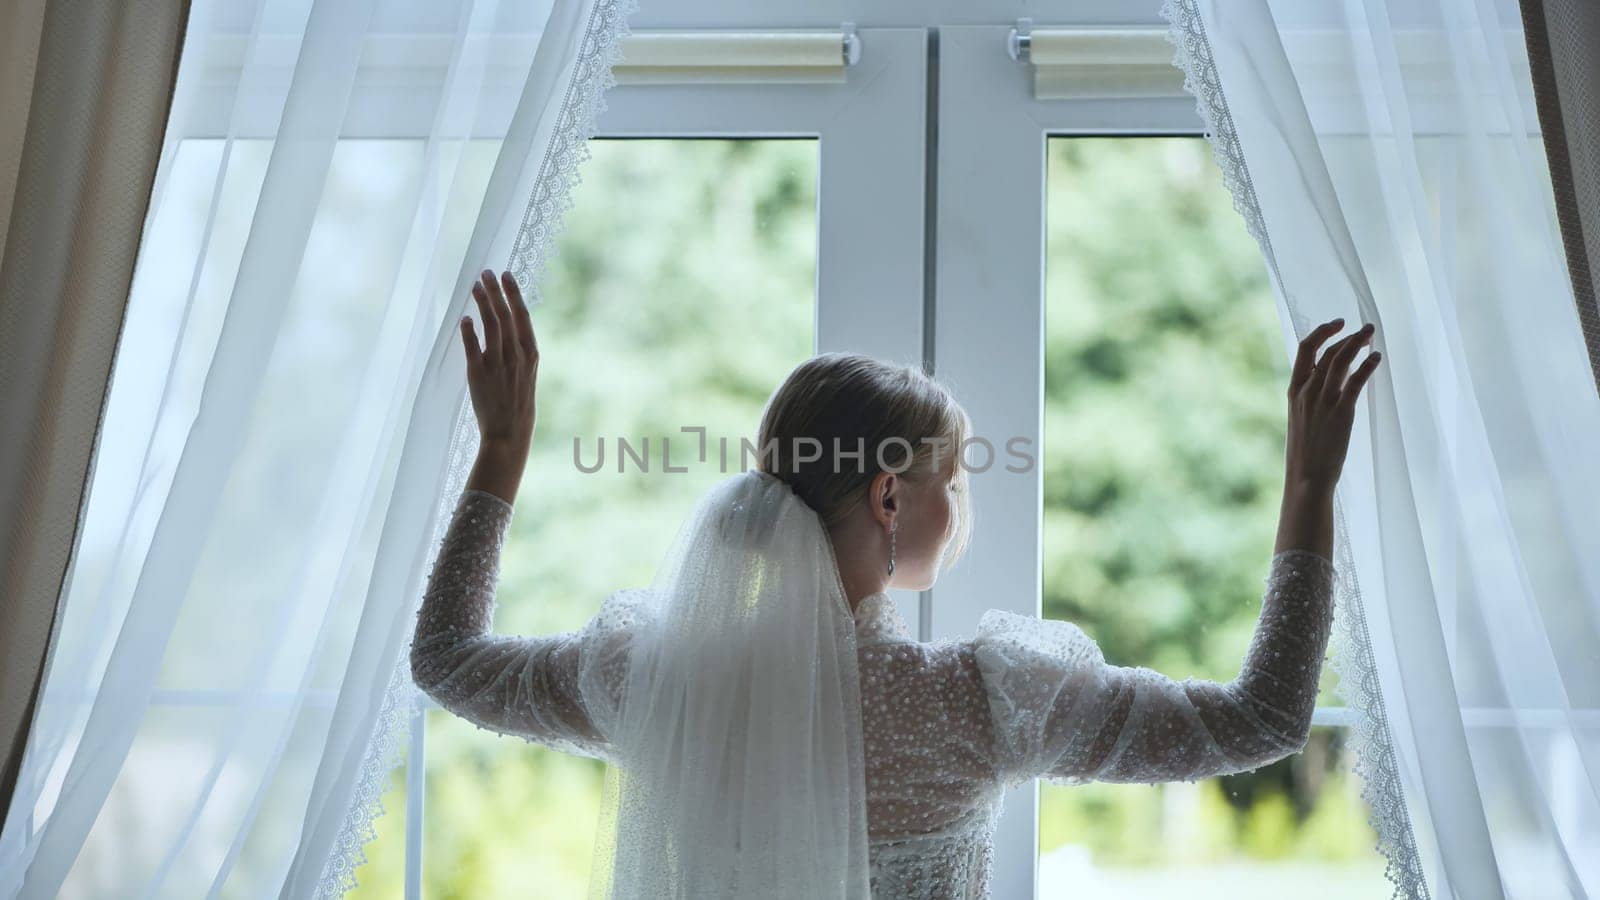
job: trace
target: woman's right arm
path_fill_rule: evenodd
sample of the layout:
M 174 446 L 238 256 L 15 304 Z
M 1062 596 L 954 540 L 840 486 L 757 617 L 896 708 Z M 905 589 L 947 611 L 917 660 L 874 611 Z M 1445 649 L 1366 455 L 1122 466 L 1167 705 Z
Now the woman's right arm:
M 1323 657 L 1331 629 L 1333 568 L 1327 559 L 1305 550 L 1293 549 L 1273 555 L 1256 630 L 1238 676 L 1227 684 L 1194 679 L 1175 680 L 1152 669 L 1108 664 L 1096 643 L 1074 624 L 990 609 L 980 620 L 973 652 L 994 722 L 996 768 L 1009 785 L 1038 776 L 1069 784 L 1094 781 L 1150 783 L 1196 779 L 1254 769 L 1300 751 L 1308 739 Z

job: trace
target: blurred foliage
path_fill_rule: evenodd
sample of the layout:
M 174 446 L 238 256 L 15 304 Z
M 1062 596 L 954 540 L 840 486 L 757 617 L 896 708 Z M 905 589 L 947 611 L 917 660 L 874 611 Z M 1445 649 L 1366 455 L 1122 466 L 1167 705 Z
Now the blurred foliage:
M 1229 681 L 1236 675 L 1256 624 L 1282 496 L 1289 360 L 1261 253 L 1235 210 L 1202 138 L 1054 138 L 1047 147 L 1043 613 L 1081 624 L 1114 664 L 1148 666 L 1170 676 Z M 1251 772 L 1189 784 L 1041 786 L 1041 851 L 1071 844 L 1089 845 L 1096 865 L 1162 865 L 1243 857 L 1373 861 L 1373 835 L 1336 729 L 1316 728 L 1305 752 Z M 1331 669 L 1325 666 L 1321 705 L 1336 706 Z
M 1044 613 L 1083 624 L 1115 664 L 1151 666 L 1175 677 L 1232 678 L 1255 623 L 1280 500 L 1287 365 L 1262 262 L 1199 139 L 1052 139 L 1048 149 Z M 543 634 L 580 627 L 610 590 L 648 582 L 684 509 L 721 475 L 716 440 L 725 436 L 735 472 L 739 437 L 753 436 L 767 395 L 813 349 L 817 147 L 812 141 L 596 141 L 534 316 L 542 352 L 539 424 L 502 567 L 498 632 Z M 1099 867 L 1293 859 L 1372 864 L 1374 839 L 1335 729 L 1318 728 L 1307 752 L 1256 772 L 1193 784 L 1041 786 L 1040 850 L 1085 844 Z M 603 774 L 602 764 L 501 737 L 432 709 L 427 730 L 424 895 L 430 898 L 582 897 L 586 888 Z M 401 895 L 405 823 L 402 769 L 390 791 L 354 897 Z M 616 471 L 617 436 L 661 459 L 660 437 L 671 436 L 671 463 L 690 468 L 679 476 Z M 574 466 L 574 437 L 587 466 L 605 437 L 605 467 L 586 475 Z M 679 428 L 705 426 L 709 461 L 698 462 L 698 438 Z
M 1113 662 L 1151 666 L 1168 674 L 1227 680 L 1235 674 L 1255 621 L 1247 608 L 1258 599 L 1274 540 L 1283 466 L 1288 368 L 1260 253 L 1232 208 L 1202 140 L 1186 138 L 1055 139 L 1049 143 L 1046 284 L 1044 614 L 1076 621 L 1094 636 Z

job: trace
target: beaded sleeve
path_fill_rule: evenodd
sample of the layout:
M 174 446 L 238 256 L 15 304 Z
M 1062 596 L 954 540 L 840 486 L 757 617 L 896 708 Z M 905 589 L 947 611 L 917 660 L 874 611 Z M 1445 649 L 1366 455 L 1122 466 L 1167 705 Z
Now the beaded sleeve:
M 1307 741 L 1332 620 L 1334 568 L 1326 557 L 1298 548 L 1273 555 L 1256 629 L 1238 676 L 1227 684 L 1193 679 L 1174 680 L 1148 668 L 1108 665 L 1096 643 L 1074 624 L 990 609 L 980 620 L 974 650 L 994 724 L 998 768 L 1009 785 L 1039 776 L 1059 783 L 1188 781 L 1253 769 L 1300 751 Z
M 484 728 L 519 737 L 567 752 L 607 760 L 610 747 L 587 713 L 580 687 L 585 632 L 568 631 L 545 637 L 523 637 L 491 634 L 501 554 L 512 515 L 512 505 L 492 493 L 470 489 L 463 492 L 439 549 L 417 617 L 410 657 L 411 674 L 417 686 L 448 710 Z

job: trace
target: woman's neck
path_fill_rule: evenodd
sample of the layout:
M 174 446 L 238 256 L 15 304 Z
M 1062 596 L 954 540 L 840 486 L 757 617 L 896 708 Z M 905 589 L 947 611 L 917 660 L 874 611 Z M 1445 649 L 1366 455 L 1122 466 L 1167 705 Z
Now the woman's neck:
M 862 600 L 875 594 L 886 592 L 889 587 L 889 577 L 884 564 L 888 556 L 882 548 L 881 534 L 864 525 L 856 518 L 831 529 L 829 537 L 848 606 L 854 616 Z

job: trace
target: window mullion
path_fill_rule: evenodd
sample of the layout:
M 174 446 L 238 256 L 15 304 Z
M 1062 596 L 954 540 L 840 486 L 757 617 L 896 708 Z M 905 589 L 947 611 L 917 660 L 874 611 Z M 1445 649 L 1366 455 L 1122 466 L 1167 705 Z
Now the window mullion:
M 426 763 L 425 748 L 426 709 L 430 705 L 420 696 L 413 702 L 406 772 L 406 830 L 404 888 L 406 900 L 422 900 L 423 838 Z

